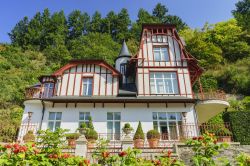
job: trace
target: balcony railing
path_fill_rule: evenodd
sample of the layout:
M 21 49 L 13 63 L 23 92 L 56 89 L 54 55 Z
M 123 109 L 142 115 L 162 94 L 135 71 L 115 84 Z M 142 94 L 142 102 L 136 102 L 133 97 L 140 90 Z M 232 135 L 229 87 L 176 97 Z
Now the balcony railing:
M 195 95 L 197 99 L 204 100 L 210 100 L 208 99 L 213 100 L 211 99 L 217 100 L 215 99 L 222 100 L 226 100 L 226 93 L 224 91 L 220 90 L 214 91 L 215 90 L 211 90 L 206 92 L 200 93 L 198 93 Z

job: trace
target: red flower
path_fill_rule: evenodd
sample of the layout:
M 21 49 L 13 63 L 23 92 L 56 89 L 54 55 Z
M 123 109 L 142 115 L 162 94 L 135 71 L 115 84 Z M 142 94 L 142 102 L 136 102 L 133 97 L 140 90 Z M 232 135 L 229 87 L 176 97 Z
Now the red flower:
M 13 147 L 12 146 L 11 144 L 6 144 L 8 145 L 3 146 L 8 149 Z
M 168 150 L 168 154 L 167 155 L 169 159 L 171 157 L 172 151 L 170 150 Z
M 54 153 L 53 158 L 58 158 L 58 156 L 59 155 L 55 154 Z
M 127 155 L 127 152 L 123 151 L 118 154 L 120 155 L 118 156 L 123 157 Z
M 70 154 L 66 153 L 64 153 L 62 157 L 65 158 L 69 158 L 70 156 Z
M 86 165 L 90 165 L 90 160 L 85 159 L 84 162 Z
M 32 147 L 35 147 L 35 143 L 34 144 L 33 142 Z
M 110 153 L 108 152 L 102 152 L 102 157 L 105 158 L 109 157 Z
M 22 152 L 26 152 L 27 151 L 27 147 L 25 146 L 21 146 L 19 148 L 21 153 Z
M 49 154 L 49 158 L 53 158 L 53 154 Z
M 40 151 L 38 149 L 34 149 L 34 151 L 35 155 L 39 153 Z
M 19 144 L 16 143 L 12 146 L 16 149 L 18 149 L 20 147 Z
M 191 139 L 196 140 L 197 140 L 197 137 L 194 137 Z
M 19 149 L 17 148 L 13 150 L 14 155 L 15 154 L 18 154 L 19 153 Z
M 158 166 L 161 165 L 161 164 L 160 160 L 153 160 L 154 165 Z
M 198 139 L 199 141 L 204 139 L 204 137 L 203 136 L 199 136 Z

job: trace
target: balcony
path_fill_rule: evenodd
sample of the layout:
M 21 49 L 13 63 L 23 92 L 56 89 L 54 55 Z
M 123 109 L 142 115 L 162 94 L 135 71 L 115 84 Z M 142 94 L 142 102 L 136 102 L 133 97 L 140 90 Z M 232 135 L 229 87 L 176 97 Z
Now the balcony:
M 220 90 L 215 91 L 209 90 L 211 91 L 196 94 L 196 97 L 198 100 L 195 106 L 195 109 L 197 113 L 199 123 L 204 123 L 216 115 L 224 111 L 230 106 L 228 102 L 226 100 L 226 93 Z

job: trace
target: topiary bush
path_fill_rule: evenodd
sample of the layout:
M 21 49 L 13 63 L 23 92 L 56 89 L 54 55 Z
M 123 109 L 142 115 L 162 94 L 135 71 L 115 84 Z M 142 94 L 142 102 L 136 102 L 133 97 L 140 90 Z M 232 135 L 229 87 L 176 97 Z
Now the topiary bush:
M 85 135 L 86 139 L 89 140 L 97 140 L 98 138 L 98 134 L 95 130 L 91 129 L 90 130 L 89 129 Z
M 224 118 L 226 122 L 230 122 L 231 130 L 232 128 L 233 137 L 234 141 L 239 142 L 244 145 L 250 145 L 250 127 L 249 129 L 250 123 L 250 111 L 234 111 L 232 112 L 228 112 L 224 114 Z
M 35 140 L 35 135 L 34 135 L 32 130 L 30 130 L 26 133 L 28 134 L 25 134 L 23 138 L 24 142 L 34 142 Z
M 140 139 L 146 140 L 145 139 L 145 138 L 143 130 L 141 124 L 140 120 L 135 134 L 134 135 L 133 140 Z
M 158 130 L 149 130 L 147 133 L 147 139 L 160 139 L 160 132 L 159 134 Z
M 79 133 L 67 133 L 66 135 L 66 139 L 78 139 L 80 135 Z

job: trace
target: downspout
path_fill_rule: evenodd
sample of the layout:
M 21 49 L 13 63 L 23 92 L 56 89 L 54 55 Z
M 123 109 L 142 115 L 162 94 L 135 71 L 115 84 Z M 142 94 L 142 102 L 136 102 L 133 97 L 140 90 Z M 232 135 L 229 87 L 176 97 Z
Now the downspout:
M 44 117 L 45 109 L 45 104 L 43 100 L 41 100 L 42 108 L 42 115 L 40 124 L 39 129 L 40 130 L 41 130 Z

